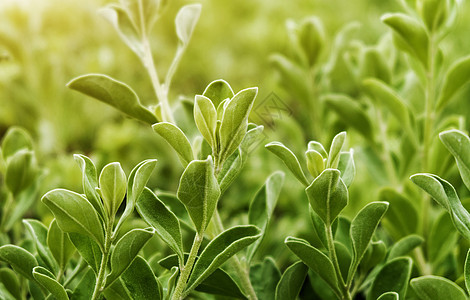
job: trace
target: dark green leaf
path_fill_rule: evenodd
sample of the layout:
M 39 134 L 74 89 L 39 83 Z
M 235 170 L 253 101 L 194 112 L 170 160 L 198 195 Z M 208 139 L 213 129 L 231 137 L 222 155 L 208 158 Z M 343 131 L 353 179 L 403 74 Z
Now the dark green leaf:
M 60 283 L 56 281 L 52 273 L 51 273 L 46 269 L 42 267 L 38 266 L 33 269 L 32 275 L 38 283 L 42 285 L 45 289 L 49 291 L 54 298 L 58 300 L 68 300 L 69 298 L 64 288 Z
M 387 292 L 385 293 L 384 293 L 377 298 L 377 300 L 399 300 L 399 294 L 395 292 Z
M 35 245 L 37 253 L 48 269 L 56 273 L 58 265 L 55 262 L 51 252 L 49 249 L 47 241 L 48 230 L 46 226 L 39 221 L 32 219 L 23 219 L 23 223 L 26 227 L 31 235 L 33 241 Z
M 31 253 L 24 249 L 15 245 L 5 245 L 0 247 L 0 260 L 1 260 L 10 264 L 14 271 L 28 279 L 34 281 L 34 278 L 32 274 L 33 268 L 37 266 L 38 264 L 36 259 Z
M 220 189 L 218 185 L 217 180 L 214 175 L 214 170 L 212 160 L 210 156 L 205 160 L 194 160 L 188 165 L 181 177 L 177 194 L 178 199 L 185 205 L 190 216 L 198 232 L 203 232 L 209 223 L 216 206 L 220 193 Z
M 293 264 L 286 269 L 281 278 L 276 288 L 275 300 L 296 300 L 299 293 L 305 280 L 307 274 L 308 268 L 303 262 L 300 261 Z
M 391 260 L 398 257 L 407 255 L 408 253 L 417 247 L 421 245 L 424 241 L 424 239 L 420 236 L 413 234 L 414 235 L 409 235 L 399 240 L 394 244 L 391 247 L 388 255 L 387 260 Z
M 352 254 L 347 247 L 343 243 L 336 241 L 334 241 L 334 246 L 340 269 L 342 278 L 346 279 L 348 275 L 352 261 Z
M 411 258 L 405 257 L 401 257 L 389 261 L 383 267 L 377 275 L 373 282 L 368 294 L 367 297 L 368 300 L 376 299 L 384 293 L 387 292 L 394 292 L 398 293 L 400 299 L 405 298 L 406 293 L 411 274 L 412 262 Z
M 326 225 L 331 225 L 332 223 L 348 203 L 348 192 L 346 187 L 340 176 L 340 171 L 333 169 L 325 169 L 312 183 L 312 184 L 305 189 L 310 203 L 313 209 L 320 217 Z
M 439 136 L 442 142 L 449 151 L 454 157 L 462 179 L 467 188 L 470 189 L 470 139 L 467 135 L 462 132 L 458 130 L 449 130 L 449 131 L 440 132 Z
M 264 146 L 267 147 L 266 148 L 280 158 L 289 169 L 300 182 L 306 186 L 310 185 L 309 184 L 308 180 L 307 180 L 298 160 L 294 153 L 288 148 L 280 142 L 272 142 Z
M 466 300 L 467 297 L 463 289 L 453 282 L 448 279 L 438 276 L 428 275 L 412 279 L 410 283 L 413 289 L 420 299 L 425 300 L 438 300 L 443 299 L 462 300 Z
M 226 99 L 231 99 L 234 95 L 234 93 L 230 85 L 225 81 L 221 79 L 217 79 L 219 80 L 212 81 L 206 88 L 203 93 L 203 97 L 204 96 L 210 99 L 213 103 L 214 107 L 218 107 L 221 102 Z
M 8 268 L 1 268 L 0 271 L 0 284 L 4 284 L 3 285 L 6 290 L 11 296 L 12 299 L 21 299 L 21 292 L 20 283 L 15 272 L 12 270 Z
M 250 225 L 244 226 L 236 226 L 226 230 L 217 236 L 208 244 L 199 257 L 195 264 L 187 285 L 187 290 L 192 290 L 232 256 L 246 247 L 251 244 L 260 237 L 260 231 L 257 227 Z
M 154 299 L 158 300 L 163 299 L 163 291 L 161 285 L 148 264 L 144 259 L 139 256 L 137 256 L 132 263 L 122 275 L 120 280 L 129 292 L 133 299 L 137 300 Z
M 464 273 L 465 285 L 468 293 L 469 291 L 470 293 L 470 248 L 469 250 L 467 253 L 467 254 L 464 267 Z
M 130 116 L 150 124 L 154 124 L 158 121 L 155 115 L 141 104 L 137 95 L 129 86 L 108 76 L 100 74 L 87 74 L 74 79 L 67 84 L 67 87 L 80 92 L 112 106 L 124 113 Z
M 180 261 L 183 262 L 183 249 L 182 238 L 179 220 L 151 190 L 147 188 L 145 188 L 137 202 L 137 210 L 142 217 L 148 224 L 154 228 L 159 236 L 174 252 L 178 254 Z
M 258 263 L 251 266 L 250 269 L 249 276 L 254 290 L 259 299 L 275 299 L 275 293 L 276 287 L 281 277 L 281 274 L 274 260 L 270 257 L 266 257 L 262 263 Z
M 64 232 L 85 234 L 92 238 L 102 247 L 104 244 L 104 234 L 102 225 L 96 211 L 87 199 L 81 195 L 74 192 L 62 189 L 55 189 L 45 194 L 41 200 L 52 212 L 57 220 L 59 226 Z
M 152 126 L 153 130 L 166 140 L 177 153 L 183 166 L 185 167 L 194 159 L 193 152 L 190 142 L 180 128 L 175 125 L 171 123 L 165 122 L 160 122 Z
M 63 270 L 71 257 L 75 251 L 75 248 L 71 242 L 67 234 L 62 231 L 59 227 L 55 218 L 51 223 L 47 233 L 47 244 L 54 258 L 59 266 L 59 268 Z
M 440 91 L 439 99 L 437 103 L 437 108 L 440 109 L 444 108 L 457 92 L 469 82 L 470 78 L 470 56 L 467 56 L 453 63 L 449 68 L 444 78 L 444 82 Z

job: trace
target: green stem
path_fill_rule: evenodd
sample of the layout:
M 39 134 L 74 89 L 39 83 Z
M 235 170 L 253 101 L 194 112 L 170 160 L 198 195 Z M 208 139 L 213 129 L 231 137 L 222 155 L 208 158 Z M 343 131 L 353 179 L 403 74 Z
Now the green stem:
M 326 226 L 326 230 L 329 255 L 333 263 L 337 277 L 338 279 L 339 277 L 339 285 L 341 290 L 343 294 L 343 299 L 351 300 L 352 299 L 347 286 L 344 281 L 340 268 L 334 244 L 334 241 L 331 224 L 327 224 Z
M 92 300 L 95 300 L 100 298 L 102 292 L 103 292 L 106 281 L 106 269 L 108 262 L 110 254 L 110 250 L 112 242 L 112 229 L 114 220 L 110 220 L 107 224 L 106 228 L 105 241 L 103 249 L 102 257 L 99 270 L 98 275 L 92 297 Z
M 183 299 L 183 293 L 187 283 L 190 274 L 194 264 L 200 247 L 203 240 L 204 233 L 203 232 L 197 233 L 194 239 L 193 244 L 191 248 L 187 262 L 181 270 L 179 278 L 173 295 L 171 299 L 174 300 L 179 300 Z

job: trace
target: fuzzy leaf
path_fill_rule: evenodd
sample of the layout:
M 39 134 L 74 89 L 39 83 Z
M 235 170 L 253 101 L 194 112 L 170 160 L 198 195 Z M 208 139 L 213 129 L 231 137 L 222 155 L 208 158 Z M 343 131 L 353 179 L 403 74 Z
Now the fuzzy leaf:
M 275 299 L 275 293 L 276 287 L 281 277 L 281 274 L 273 258 L 269 257 L 265 257 L 262 262 L 250 266 L 249 277 L 252 284 L 254 290 L 259 299 Z
M 86 235 L 77 233 L 68 233 L 69 238 L 72 243 L 79 253 L 91 268 L 92 268 L 96 275 L 98 275 L 98 271 L 100 266 L 102 257 L 102 253 L 100 248 L 96 242 L 91 238 Z
M 104 244 L 104 235 L 103 228 L 96 211 L 89 201 L 81 195 L 74 192 L 62 189 L 55 189 L 45 194 L 41 200 L 52 212 L 57 220 L 59 226 L 64 232 L 85 234 L 92 238 L 102 247 Z
M 315 178 L 325 169 L 325 164 L 323 156 L 318 152 L 314 150 L 307 150 L 305 154 L 307 159 L 307 168 L 310 174 Z
M 191 5 L 186 5 L 181 8 L 178 13 L 175 19 L 176 29 L 177 35 L 180 40 L 185 46 L 189 41 L 200 16 L 201 8 L 201 4 L 189 4 Z
M 178 255 L 181 262 L 184 262 L 183 253 L 183 249 L 182 238 L 179 220 L 151 190 L 147 188 L 145 188 L 137 202 L 137 210 L 144 220 L 151 226 L 155 228 L 156 232 L 163 241 Z
M 204 96 L 197 95 L 195 96 L 194 113 L 194 119 L 197 127 L 204 138 L 209 144 L 214 149 L 216 145 L 216 139 L 215 135 L 217 123 L 217 113 L 216 109 L 214 105 L 210 99 Z
M 250 205 L 248 215 L 248 219 L 249 223 L 258 227 L 261 231 L 261 238 L 255 241 L 252 245 L 248 246 L 246 257 L 248 262 L 252 259 L 263 239 L 270 219 L 272 215 L 282 188 L 284 177 L 284 173 L 278 171 L 269 176 L 262 188 L 258 191 Z
M 308 187 L 309 183 L 304 173 L 301 168 L 300 164 L 297 158 L 293 152 L 283 144 L 279 142 L 270 142 L 265 147 L 270 151 L 280 158 L 289 169 L 300 182 Z
M 428 275 L 412 279 L 410 284 L 413 289 L 420 299 L 427 300 L 449 299 L 456 300 L 463 300 L 468 299 L 463 289 L 453 282 L 448 279 L 438 276 Z
M 116 162 L 106 165 L 102 170 L 99 177 L 99 190 L 103 200 L 108 216 L 114 216 L 118 209 L 124 199 L 126 192 L 127 180 L 126 175 L 122 169 L 120 163 Z
M 132 263 L 122 275 L 120 280 L 132 296 L 133 299 L 154 299 L 158 300 L 163 299 L 163 290 L 158 280 L 155 276 L 152 270 L 146 261 L 141 257 L 137 256 Z
M 245 136 L 248 128 L 248 118 L 253 106 L 258 90 L 256 87 L 254 88 L 248 88 L 240 91 L 229 100 L 224 108 L 223 116 L 221 120 L 221 124 L 219 129 L 220 145 L 220 160 L 223 162 L 239 147 Z
M 412 262 L 411 258 L 405 257 L 401 257 L 390 261 L 385 264 L 378 274 L 374 280 L 367 296 L 367 300 L 371 300 L 377 298 L 386 292 L 394 292 L 398 293 L 400 299 L 405 298 L 406 293 L 408 285 L 410 278 L 412 266 Z
M 299 293 L 305 280 L 307 274 L 308 268 L 303 262 L 300 261 L 293 264 L 286 269 L 281 278 L 276 288 L 275 299 L 278 300 L 296 300 Z
M 222 101 L 226 99 L 230 99 L 234 97 L 234 93 L 230 85 L 225 81 L 221 79 L 213 81 L 206 87 L 206 88 L 203 93 L 203 95 L 211 100 L 215 108 L 216 107 L 217 108 Z
M 250 225 L 243 226 L 236 226 L 226 230 L 217 236 L 208 244 L 199 257 L 195 264 L 187 285 L 187 290 L 192 290 L 198 285 L 226 261 L 238 252 L 250 245 L 260 237 L 260 231 L 257 227 Z
M 470 81 L 470 56 L 467 56 L 453 63 L 449 68 L 444 78 L 444 82 L 440 90 L 439 99 L 437 103 L 437 109 L 441 109 L 445 107 L 447 103 L 451 100 L 456 93 Z
M 69 298 L 63 286 L 57 281 L 55 279 L 52 273 L 43 267 L 38 266 L 33 269 L 32 275 L 38 283 L 42 285 L 45 289 L 49 291 L 54 298 L 58 300 L 68 300 Z
M 153 237 L 154 233 L 154 229 L 133 229 L 124 235 L 116 244 L 110 258 L 111 266 L 111 270 L 110 274 L 106 277 L 106 285 L 108 286 L 112 284 L 131 264 L 134 260 L 139 252 L 148 241 Z
M 461 177 L 466 187 L 470 190 L 470 139 L 467 135 L 462 132 L 458 130 L 449 130 L 440 133 L 439 136 L 442 142 L 449 151 L 454 157 L 456 161 Z
M 46 226 L 39 221 L 32 219 L 23 219 L 23 223 L 26 227 L 31 235 L 32 239 L 34 243 L 38 254 L 45 264 L 46 267 L 53 271 L 57 271 L 58 266 L 55 262 L 51 252 L 48 247 L 47 238 L 48 230 Z
M 194 160 L 188 165 L 181 177 L 177 193 L 177 197 L 185 206 L 198 232 L 203 232 L 209 223 L 216 206 L 220 193 L 220 189 L 218 185 L 217 180 L 214 175 L 214 170 L 212 160 L 210 156 L 205 160 Z
M 333 139 L 328 156 L 328 158 L 326 166 L 328 168 L 335 169 L 337 168 L 339 163 L 341 150 L 345 142 L 346 136 L 346 132 L 339 132 Z
M 288 248 L 297 256 L 310 268 L 316 273 L 339 295 L 340 294 L 338 287 L 338 281 L 333 264 L 327 256 L 317 249 L 311 246 L 307 241 L 300 239 L 292 237 L 287 237 L 285 241 Z
M 15 245 L 5 245 L 0 247 L 0 260 L 10 264 L 14 271 L 28 279 L 34 281 L 34 278 L 32 274 L 33 270 L 38 264 L 37 260 L 31 253 L 24 249 Z
M 389 253 L 387 259 L 388 261 L 398 257 L 404 256 L 414 249 L 422 244 L 423 244 L 424 240 L 422 237 L 414 234 L 413 235 L 409 235 L 399 240 L 394 244 L 392 246 L 389 251 Z
M 239 149 L 228 158 L 226 160 L 222 168 L 219 173 L 218 178 L 217 177 L 221 191 L 222 195 L 230 186 L 236 178 L 242 169 L 244 163 L 243 158 L 243 152 Z
M 325 169 L 312 183 L 312 184 L 305 189 L 311 206 L 313 209 L 323 221 L 327 225 L 332 224 L 335 219 L 348 203 L 348 192 L 346 186 L 340 177 L 340 171 L 333 169 Z
M 124 113 L 130 116 L 150 124 L 154 124 L 158 121 L 155 115 L 141 104 L 137 95 L 129 86 L 108 76 L 100 74 L 87 74 L 74 79 L 67 84 L 67 87 L 80 92 L 112 106 Z
M 160 122 L 152 126 L 153 130 L 157 133 L 169 143 L 171 147 L 175 150 L 179 157 L 182 164 L 185 168 L 194 158 L 193 155 L 193 151 L 190 142 L 180 128 L 177 127 L 177 126 L 167 122 Z
M 377 298 L 377 300 L 399 300 L 399 294 L 395 292 L 387 292 L 385 293 L 384 293 Z

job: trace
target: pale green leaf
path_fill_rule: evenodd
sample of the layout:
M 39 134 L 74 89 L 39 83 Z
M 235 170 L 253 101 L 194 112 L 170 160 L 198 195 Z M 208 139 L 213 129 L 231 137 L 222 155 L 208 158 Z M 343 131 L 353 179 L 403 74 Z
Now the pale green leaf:
M 428 275 L 412 279 L 410 284 L 413 289 L 420 299 L 425 300 L 438 300 L 445 299 L 460 300 L 464 300 L 468 299 L 463 289 L 455 283 L 446 278 L 432 275 Z
M 454 157 L 462 179 L 467 188 L 470 189 L 470 138 L 465 134 L 461 131 L 457 130 L 449 130 L 440 133 L 439 137 L 445 146 Z
M 391 188 L 384 188 L 380 190 L 378 200 L 390 203 L 389 208 L 381 223 L 395 239 L 399 239 L 410 234 L 417 232 L 418 226 L 418 211 L 412 203 L 410 199 L 407 198 L 402 194 Z
M 437 104 L 437 109 L 441 109 L 445 107 L 448 102 L 452 99 L 455 94 L 470 81 L 470 56 L 467 56 L 461 59 L 460 59 L 451 65 L 448 70 L 444 77 L 444 81 L 441 88 Z
M 202 135 L 212 148 L 215 148 L 216 144 L 216 137 L 215 137 L 217 122 L 217 113 L 216 109 L 214 105 L 210 99 L 204 96 L 198 95 L 195 96 L 194 111 L 194 119 L 197 127 Z
M 165 122 L 160 122 L 152 126 L 153 130 L 157 133 L 169 143 L 171 147 L 175 150 L 179 157 L 182 164 L 185 168 L 194 158 L 193 155 L 193 151 L 191 145 L 189 141 L 181 129 L 171 123 Z
M 31 137 L 29 133 L 24 129 L 20 127 L 16 126 L 11 126 L 4 135 L 1 145 L 1 152 L 3 157 L 5 161 L 10 157 L 20 150 L 24 149 L 32 151 L 33 149 L 33 142 Z
M 309 183 L 303 171 L 297 158 L 293 152 L 283 144 L 279 142 L 272 142 L 265 145 L 266 148 L 280 158 L 288 168 L 300 182 L 308 187 Z
M 389 251 L 387 259 L 389 261 L 393 259 L 398 257 L 407 255 L 408 253 L 417 247 L 423 244 L 424 240 L 421 236 L 414 234 L 405 237 L 399 240 L 392 245 Z
M 334 137 L 332 142 L 331 145 L 326 165 L 327 168 L 335 169 L 337 168 L 339 163 L 341 150 L 345 142 L 346 136 L 346 132 L 340 132 Z
M 314 150 L 307 150 L 305 154 L 307 159 L 307 168 L 312 176 L 315 178 L 325 169 L 325 164 L 323 156 L 318 152 Z
M 217 79 L 219 80 L 212 81 L 206 88 L 203 93 L 203 95 L 211 100 L 215 108 L 216 107 L 217 108 L 222 101 L 226 99 L 230 99 L 234 97 L 234 93 L 230 85 L 225 81 L 221 79 Z
M 427 241 L 428 259 L 433 265 L 437 266 L 441 265 L 449 254 L 453 253 L 457 245 L 456 245 L 459 238 L 458 230 L 456 232 L 454 225 L 450 216 L 446 211 L 441 210 L 440 214 L 437 217 L 433 223 L 430 232 L 429 232 Z
M 54 258 L 59 265 L 60 269 L 64 269 L 69 260 L 75 251 L 75 248 L 71 242 L 67 234 L 62 231 L 59 227 L 55 218 L 51 223 L 48 230 L 47 235 L 47 244 Z
M 38 220 L 30 219 L 23 219 L 23 223 L 26 227 L 31 235 L 33 243 L 35 244 L 36 250 L 39 256 L 49 270 L 56 271 L 58 270 L 58 266 L 55 262 L 52 254 L 48 246 L 47 240 L 48 230 L 46 226 Z
M 464 267 L 464 272 L 465 286 L 467 290 L 467 292 L 470 292 L 470 248 L 467 253 L 467 254 Z
M 396 292 L 399 296 L 400 299 L 405 299 L 406 292 L 408 287 L 408 283 L 410 279 L 412 266 L 412 262 L 411 258 L 405 257 L 401 257 L 392 260 L 386 263 L 377 275 L 374 280 L 367 296 L 367 300 L 371 300 L 376 299 L 384 293 L 387 292 Z
M 178 38 L 185 46 L 189 41 L 200 16 L 201 8 L 201 4 L 189 4 L 191 5 L 186 5 L 181 8 L 178 13 L 175 19 L 176 31 Z
M 325 33 L 322 22 L 319 18 L 315 17 L 309 17 L 304 20 L 300 25 L 298 32 L 298 41 L 304 53 L 307 60 L 309 66 L 311 67 L 315 65 L 323 49 L 325 42 Z
M 346 186 L 349 187 L 351 184 L 356 174 L 356 170 L 353 155 L 353 149 L 349 149 L 351 150 L 347 152 L 341 152 L 338 167 L 337 167 L 340 172 L 341 172 L 341 177 Z
M 53 274 L 43 267 L 38 266 L 33 269 L 32 274 L 38 283 L 43 286 L 46 290 L 50 292 L 53 297 L 58 300 L 68 300 L 69 298 L 63 286 L 54 278 Z
M 6 164 L 6 169 L 4 177 L 4 181 L 6 186 L 11 193 L 16 196 L 22 191 L 26 189 L 33 184 L 37 173 L 37 167 L 35 157 L 33 152 L 29 150 L 23 149 L 16 152 L 16 153 L 9 157 Z
M 278 300 L 296 300 L 299 293 L 305 280 L 307 274 L 308 268 L 303 262 L 300 261 L 293 264 L 286 269 L 281 278 L 276 288 L 275 299 Z

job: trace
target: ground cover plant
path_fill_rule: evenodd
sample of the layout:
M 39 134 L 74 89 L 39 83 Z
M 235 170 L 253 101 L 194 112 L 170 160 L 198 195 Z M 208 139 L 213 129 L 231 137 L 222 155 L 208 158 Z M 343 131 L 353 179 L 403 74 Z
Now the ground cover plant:
M 285 47 L 274 47 L 258 57 L 260 73 L 270 78 L 265 82 L 274 92 L 267 92 L 256 78 L 250 80 L 251 68 L 242 58 L 226 79 L 206 78 L 212 68 L 184 58 L 196 49 L 216 62 L 218 57 L 197 30 L 209 20 L 206 8 L 220 24 L 226 16 L 217 2 L 188 3 L 157 0 L 122 0 L 118 2 L 104 1 L 94 17 L 104 20 L 94 34 L 107 36 L 93 41 L 113 47 L 90 45 L 92 55 L 119 58 L 113 63 L 82 66 L 64 79 L 65 67 L 54 75 L 54 83 L 46 84 L 32 75 L 45 73 L 52 67 L 31 63 L 36 55 L 55 59 L 41 48 L 31 50 L 14 34 L 21 31 L 33 34 L 19 25 L 31 16 L 24 13 L 20 4 L 5 5 L 7 31 L 0 30 L 0 61 L 2 97 L 19 97 L 18 108 L 11 99 L 2 111 L 0 155 L 0 299 L 454 299 L 470 298 L 470 139 L 467 132 L 470 62 L 465 36 L 467 3 L 457 0 L 403 0 L 382 4 L 358 1 L 358 9 L 369 7 L 377 9 L 376 26 L 360 30 L 361 23 L 330 19 L 306 6 L 299 9 L 301 18 L 285 20 Z M 247 16 L 246 7 L 256 18 L 292 4 L 246 4 L 242 1 L 235 6 Z M 189 73 L 206 80 L 179 98 L 175 92 Z M 77 101 L 60 118 L 48 119 L 63 103 L 63 94 Z M 32 124 L 11 121 L 25 106 Z M 37 104 L 26 100 L 39 88 Z M 210 22 L 215 35 L 229 35 Z M 237 38 L 226 41 L 237 53 Z M 56 89 L 61 91 L 49 100 L 42 99 Z M 66 129 L 77 114 L 79 122 Z M 171 24 L 171 30 L 161 30 Z

